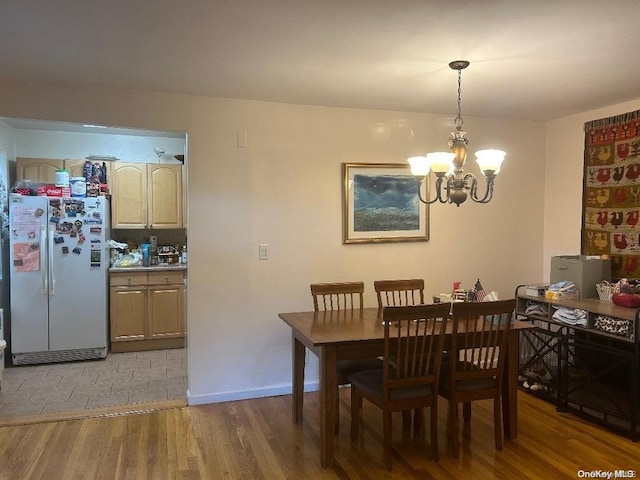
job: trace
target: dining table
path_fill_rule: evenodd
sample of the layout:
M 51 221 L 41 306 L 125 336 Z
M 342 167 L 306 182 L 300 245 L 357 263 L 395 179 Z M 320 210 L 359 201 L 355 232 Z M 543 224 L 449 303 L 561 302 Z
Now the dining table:
M 321 465 L 325 468 L 332 468 L 334 461 L 334 423 L 337 413 L 337 403 L 338 387 L 336 373 L 336 364 L 338 360 L 370 358 L 383 355 L 384 349 L 384 328 L 382 322 L 382 310 L 376 307 L 371 308 L 279 313 L 278 315 L 292 330 L 292 414 L 294 423 L 303 423 L 303 406 L 306 348 L 319 358 L 319 393 L 320 455 Z M 504 369 L 502 395 L 504 433 L 506 438 L 515 439 L 517 434 L 518 340 L 520 330 L 533 328 L 532 323 L 515 319 L 509 331 L 506 365 Z M 452 333 L 449 325 L 446 333 L 445 348 L 450 345 Z

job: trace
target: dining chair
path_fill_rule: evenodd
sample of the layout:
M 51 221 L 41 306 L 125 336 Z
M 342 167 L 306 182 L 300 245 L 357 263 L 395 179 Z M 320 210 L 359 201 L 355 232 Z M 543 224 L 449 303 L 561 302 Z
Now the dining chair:
M 374 281 L 374 289 L 377 296 L 378 308 L 381 309 L 386 306 L 403 306 L 424 304 L 424 279 L 401 279 L 399 280 L 380 280 Z M 423 415 L 422 411 L 420 410 L 414 412 L 414 430 L 418 431 L 422 428 Z M 411 428 L 411 411 L 405 411 L 403 414 L 403 431 L 409 432 Z
M 386 468 L 391 470 L 391 456 L 392 412 L 409 410 L 430 407 L 430 422 L 431 452 L 434 460 L 438 461 L 437 414 L 438 384 L 446 329 L 450 307 L 449 303 L 429 305 L 383 307 L 384 344 L 383 369 L 379 370 L 364 371 L 352 374 L 348 377 L 351 384 L 351 438 L 354 442 L 358 439 L 362 402 L 363 398 L 381 409 L 383 416 L 383 457 Z
M 382 308 L 386 306 L 403 306 L 424 304 L 424 279 L 404 279 L 402 280 L 382 280 L 374 281 L 374 288 L 377 295 L 378 307 Z
M 311 284 L 310 287 L 314 305 L 314 311 L 341 310 L 363 310 L 363 304 L 364 282 L 342 282 L 340 283 L 321 283 Z M 338 360 L 336 367 L 337 386 L 349 384 L 348 376 L 353 373 L 364 370 L 378 369 L 382 369 L 382 361 L 378 358 L 367 358 L 363 359 Z M 336 409 L 335 432 L 338 433 L 339 429 L 339 395 L 336 395 Z
M 483 399 L 493 399 L 494 413 L 494 432 L 496 449 L 501 452 L 503 444 L 501 401 L 503 378 L 507 352 L 508 331 L 512 323 L 515 306 L 515 299 L 486 302 L 458 302 L 452 304 L 452 339 L 448 360 L 443 363 L 443 371 L 440 379 L 439 394 L 448 400 L 448 411 L 447 432 L 452 445 L 452 454 L 455 459 L 459 456 L 458 422 L 458 403 L 463 403 L 463 421 L 469 425 L 471 418 L 471 401 Z

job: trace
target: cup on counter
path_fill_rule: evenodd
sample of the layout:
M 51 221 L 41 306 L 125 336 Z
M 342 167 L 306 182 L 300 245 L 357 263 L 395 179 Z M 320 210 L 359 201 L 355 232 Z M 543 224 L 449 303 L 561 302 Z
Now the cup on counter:
M 149 267 L 150 265 L 150 253 L 151 245 L 149 244 L 141 244 L 140 246 L 142 250 L 143 262 L 143 266 L 145 267 Z

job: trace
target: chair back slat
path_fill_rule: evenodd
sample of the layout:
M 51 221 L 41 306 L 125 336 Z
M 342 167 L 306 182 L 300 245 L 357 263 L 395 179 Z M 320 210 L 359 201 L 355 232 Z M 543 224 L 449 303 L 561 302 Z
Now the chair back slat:
M 470 302 L 454 303 L 452 307 L 452 353 L 457 356 L 458 361 L 451 364 L 456 374 L 452 381 L 467 379 L 489 377 L 500 378 L 506 358 L 506 347 L 509 329 L 512 323 L 515 306 L 515 299 L 501 301 L 489 302 Z
M 385 398 L 390 399 L 392 389 L 430 384 L 437 385 L 443 351 L 444 341 L 449 312 L 449 304 L 437 304 L 433 305 L 401 306 L 383 307 L 383 319 L 385 338 L 383 365 L 383 379 L 385 387 Z
M 388 306 L 407 306 L 424 304 L 424 279 L 410 279 L 408 280 L 386 280 L 374 281 L 374 288 L 377 295 L 378 305 L 379 309 Z
M 363 302 L 364 282 L 342 282 L 338 283 L 325 283 L 311 284 L 310 287 L 314 305 L 314 310 L 317 312 L 321 310 L 350 310 L 363 309 Z

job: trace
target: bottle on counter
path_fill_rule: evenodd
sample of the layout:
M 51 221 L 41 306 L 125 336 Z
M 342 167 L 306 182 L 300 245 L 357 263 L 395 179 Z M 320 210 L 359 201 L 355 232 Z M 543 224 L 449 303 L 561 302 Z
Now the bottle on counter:
M 187 248 L 186 244 L 185 244 L 182 249 L 180 259 L 180 263 L 183 264 L 187 264 Z

